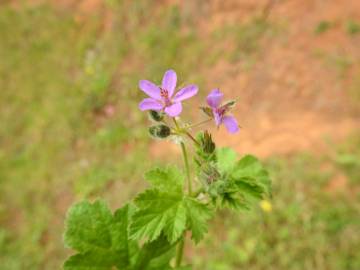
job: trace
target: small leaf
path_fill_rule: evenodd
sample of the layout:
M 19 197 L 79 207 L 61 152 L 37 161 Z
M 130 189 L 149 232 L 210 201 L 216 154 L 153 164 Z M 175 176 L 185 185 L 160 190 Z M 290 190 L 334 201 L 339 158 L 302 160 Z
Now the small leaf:
M 212 216 L 212 210 L 206 205 L 193 198 L 189 197 L 185 197 L 187 198 L 184 200 L 187 212 L 188 226 L 192 233 L 192 239 L 197 243 L 201 240 L 202 240 L 204 236 L 207 231 L 207 222 Z
M 262 191 L 265 195 L 270 195 L 271 191 L 271 181 L 267 171 L 264 168 L 260 162 L 255 156 L 247 155 L 237 162 L 235 167 L 231 175 L 237 181 L 243 181 L 242 187 L 245 187 L 245 183 L 248 187 L 252 186 L 254 192 L 258 193 Z
M 172 191 L 181 192 L 183 188 L 184 180 L 184 178 L 182 174 L 177 167 L 173 166 L 168 166 L 170 167 L 162 168 L 156 168 L 149 171 L 145 174 L 145 179 L 151 183 L 153 187 L 161 190 L 168 191 Z
M 146 191 L 138 196 L 135 200 L 135 203 L 139 208 L 132 217 L 133 221 L 130 228 L 131 235 L 133 239 L 140 239 L 147 238 L 148 241 L 152 241 L 156 239 L 163 233 L 171 244 L 177 241 L 184 231 L 186 226 L 186 211 L 183 202 L 182 194 L 161 192 L 156 189 L 152 189 Z
M 249 210 L 250 208 L 250 204 L 249 202 L 245 200 L 244 196 L 237 190 L 236 191 L 228 190 L 221 195 L 220 201 L 220 205 L 222 208 L 227 207 L 231 209 L 238 210 Z
M 213 116 L 214 118 L 213 113 L 213 112 L 211 108 L 209 107 L 200 107 L 199 106 L 200 110 L 202 110 L 204 114 L 212 118 Z
M 264 189 L 261 185 L 257 185 L 256 183 L 249 183 L 245 181 L 237 180 L 235 183 L 239 190 L 240 190 L 253 197 L 258 199 L 262 199 L 265 194 L 265 190 Z
M 237 156 L 237 153 L 233 150 L 229 148 L 221 148 L 217 150 L 217 160 L 218 168 L 221 173 L 226 173 L 231 171 L 235 165 Z
M 211 197 L 214 204 L 222 208 L 227 207 L 234 209 L 249 209 L 252 203 L 270 195 L 271 191 L 271 181 L 267 172 L 263 167 L 259 160 L 250 155 L 245 156 L 236 162 L 236 153 L 230 149 L 224 148 L 217 151 L 218 164 L 218 168 L 221 174 L 217 181 L 211 183 L 208 188 L 208 192 Z

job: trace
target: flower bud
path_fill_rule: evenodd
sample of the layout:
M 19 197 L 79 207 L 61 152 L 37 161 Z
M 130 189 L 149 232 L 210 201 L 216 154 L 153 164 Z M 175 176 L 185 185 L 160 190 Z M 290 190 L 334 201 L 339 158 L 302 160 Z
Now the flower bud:
M 150 109 L 149 114 L 150 119 L 156 122 L 160 122 L 162 121 L 164 117 L 164 113 L 152 110 L 151 111 Z
M 205 131 L 202 136 L 200 141 L 203 152 L 209 154 L 213 153 L 215 150 L 215 144 L 212 139 L 211 134 L 207 131 Z
M 171 133 L 171 131 L 169 127 L 163 124 L 161 124 L 159 125 L 151 126 L 149 129 L 149 131 L 150 135 L 156 138 L 158 138 L 162 139 L 168 137 Z
M 212 117 L 213 117 L 213 113 L 211 108 L 209 107 L 200 107 L 200 108 L 207 116 Z
M 202 179 L 208 185 L 209 185 L 215 182 L 220 179 L 221 175 L 213 164 L 207 164 L 203 166 L 200 175 L 200 179 Z
M 231 100 L 229 101 L 223 105 L 225 107 L 230 109 L 231 108 L 235 106 L 236 104 L 236 100 Z

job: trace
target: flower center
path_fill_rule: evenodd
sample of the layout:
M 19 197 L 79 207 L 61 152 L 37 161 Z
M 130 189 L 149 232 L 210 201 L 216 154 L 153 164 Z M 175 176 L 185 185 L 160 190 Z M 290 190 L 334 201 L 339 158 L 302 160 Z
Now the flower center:
M 171 99 L 170 101 L 168 90 L 161 88 L 160 89 L 160 94 L 165 104 L 165 106 L 167 106 L 171 105 Z
M 226 108 L 222 107 L 215 109 L 216 113 L 221 117 L 225 115 L 224 114 L 226 113 Z

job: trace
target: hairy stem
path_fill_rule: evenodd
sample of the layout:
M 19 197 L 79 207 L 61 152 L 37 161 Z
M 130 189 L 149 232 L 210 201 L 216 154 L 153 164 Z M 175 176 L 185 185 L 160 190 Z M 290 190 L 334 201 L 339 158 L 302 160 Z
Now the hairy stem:
M 187 131 L 184 133 L 197 145 L 199 145 L 198 141 Z
M 188 185 L 188 192 L 190 196 L 192 193 L 192 189 L 190 173 L 188 158 L 188 157 L 185 145 L 182 141 L 181 143 L 180 143 L 184 160 L 186 176 Z
M 212 118 L 209 118 L 209 119 L 199 122 L 189 126 L 189 128 L 192 128 L 197 127 L 204 124 L 210 122 L 208 121 L 212 121 Z
M 175 267 L 180 267 L 181 265 L 184 249 L 185 238 L 185 234 L 184 234 L 178 245 L 176 254 Z
M 189 164 L 188 157 L 186 149 L 184 142 L 180 142 L 181 147 L 184 161 L 186 175 L 188 187 L 188 192 L 191 197 L 192 192 L 192 188 L 191 181 Z M 184 251 L 185 237 L 185 232 L 184 234 L 178 245 L 176 254 L 175 267 L 179 267 L 181 264 Z M 173 118 L 176 128 L 180 129 L 179 128 L 179 126 L 175 118 Z M 188 136 L 193 139 L 193 140 L 196 144 L 198 142 L 191 136 L 192 135 L 187 133 Z

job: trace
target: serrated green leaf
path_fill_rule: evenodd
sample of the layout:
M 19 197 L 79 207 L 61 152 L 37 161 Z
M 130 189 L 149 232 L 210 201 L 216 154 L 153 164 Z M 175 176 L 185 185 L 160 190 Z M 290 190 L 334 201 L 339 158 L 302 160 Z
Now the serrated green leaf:
M 171 244 L 177 241 L 184 231 L 186 227 L 186 210 L 183 204 L 183 195 L 176 193 L 172 193 L 162 192 L 156 189 L 152 189 L 146 191 L 138 196 L 135 200 L 135 203 L 139 208 L 133 216 L 133 220 L 130 229 L 130 234 L 133 239 L 141 239 L 145 238 L 149 241 L 153 241 L 159 237 L 162 232 Z
M 245 156 L 236 162 L 236 153 L 230 149 L 227 148 L 219 149 L 217 154 L 218 160 L 218 168 L 221 173 L 221 177 L 209 186 L 208 191 L 214 204 L 221 207 L 228 207 L 234 209 L 249 209 L 254 200 L 258 200 L 270 195 L 271 189 L 271 182 L 267 172 L 257 158 L 250 155 Z
M 231 171 L 234 167 L 236 162 L 237 154 L 235 151 L 229 148 L 221 148 L 216 150 L 218 151 L 216 152 L 217 156 L 217 162 L 218 168 L 221 173 L 227 173 Z
M 85 201 L 72 206 L 68 212 L 66 220 L 66 225 L 64 239 L 66 245 L 78 251 L 79 253 L 69 258 L 64 265 L 64 269 L 69 270 L 111 270 L 115 266 L 121 269 L 126 269 L 130 264 L 129 246 L 134 244 L 129 242 L 127 229 L 128 225 L 128 205 L 120 209 L 113 216 L 110 210 L 104 202 L 98 201 L 91 203 Z
M 151 183 L 153 187 L 164 191 L 168 191 L 181 192 L 183 188 L 184 182 L 184 177 L 177 167 L 171 166 L 169 166 L 165 168 L 156 168 L 149 171 L 145 174 L 145 179 Z
M 235 183 L 238 189 L 248 195 L 258 199 L 262 199 L 266 193 L 265 192 L 264 188 L 262 186 L 255 183 L 250 183 L 246 181 L 248 179 L 243 179 L 241 180 L 236 180 Z
M 76 204 L 69 209 L 66 219 L 64 239 L 66 245 L 78 251 L 83 252 L 98 250 L 105 250 L 111 248 L 111 235 L 109 229 L 109 227 L 112 222 L 113 217 L 111 212 L 105 203 L 101 201 L 96 201 L 95 203 L 83 202 Z
M 231 175 L 238 183 L 239 187 L 243 188 L 243 190 L 247 189 L 252 191 L 250 195 L 254 195 L 260 199 L 263 195 L 270 195 L 271 191 L 271 181 L 267 171 L 264 168 L 260 162 L 256 157 L 250 155 L 246 155 L 237 162 L 231 174 Z M 262 195 L 259 193 L 263 193 Z
M 248 210 L 250 209 L 250 205 L 248 201 L 244 198 L 243 194 L 239 193 L 238 190 L 234 191 L 230 190 L 228 190 L 221 195 L 220 200 L 220 207 L 222 208 L 227 207 L 231 209 L 238 210 L 242 209 L 243 210 Z
M 187 221 L 190 231 L 191 229 L 192 235 L 192 239 L 197 243 L 201 240 L 202 240 L 207 230 L 208 225 L 207 222 L 212 216 L 213 212 L 208 206 L 191 197 L 185 197 L 184 202 L 186 207 Z
M 64 269 L 67 270 L 106 270 L 113 269 L 111 268 L 115 265 L 116 259 L 116 254 L 111 254 L 111 256 L 110 257 L 108 251 L 104 252 L 97 251 L 95 252 L 86 252 L 82 254 L 77 254 L 70 257 L 64 264 Z
M 169 243 L 165 236 L 161 235 L 159 238 L 152 242 L 146 243 L 143 246 L 137 257 L 136 262 L 132 270 L 141 270 L 145 269 L 149 270 L 158 269 L 166 269 L 169 267 L 169 263 L 173 256 L 175 252 L 176 242 L 172 244 Z

